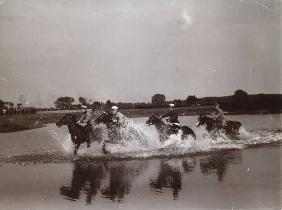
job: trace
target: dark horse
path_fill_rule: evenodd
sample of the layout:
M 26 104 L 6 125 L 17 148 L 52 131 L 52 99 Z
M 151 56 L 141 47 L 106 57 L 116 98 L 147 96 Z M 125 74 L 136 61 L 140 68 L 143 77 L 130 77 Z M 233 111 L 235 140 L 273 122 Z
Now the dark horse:
M 75 146 L 74 153 L 76 155 L 79 148 L 81 144 L 85 142 L 87 143 L 87 147 L 90 147 L 90 139 L 91 125 L 82 126 L 78 124 L 77 123 L 76 116 L 68 113 L 63 117 L 55 124 L 59 127 L 60 127 L 64 125 L 67 125 L 71 136 L 71 140 Z
M 180 126 L 180 128 L 178 129 L 173 129 L 168 125 L 163 122 L 161 118 L 155 115 L 152 115 L 146 122 L 147 125 L 155 125 L 156 128 L 160 136 L 160 140 L 163 141 L 167 140 L 171 134 L 177 134 L 180 129 L 182 131 L 181 138 L 182 140 L 190 135 L 192 135 L 195 140 L 196 138 L 196 136 L 194 132 L 190 127 L 186 126 Z
M 111 113 L 103 112 L 102 111 L 102 115 L 101 113 L 95 120 L 95 123 L 98 124 L 102 123 L 106 125 L 109 129 L 113 127 L 112 115 Z
M 101 123 L 106 125 L 108 130 L 108 132 L 109 140 L 105 140 L 103 143 L 102 150 L 106 155 L 108 152 L 106 149 L 106 144 L 109 143 L 117 143 L 119 140 L 119 127 L 114 122 L 113 124 L 112 115 L 111 113 L 104 112 L 96 118 L 95 121 L 96 124 L 100 124 Z
M 239 134 L 239 130 L 241 126 L 241 123 L 237 121 L 226 121 L 225 125 L 223 127 L 216 124 L 216 120 L 203 114 L 201 114 L 198 119 L 198 121 L 196 125 L 196 127 L 198 127 L 202 125 L 205 125 L 208 132 L 221 130 L 225 133 L 229 135 L 237 135 Z

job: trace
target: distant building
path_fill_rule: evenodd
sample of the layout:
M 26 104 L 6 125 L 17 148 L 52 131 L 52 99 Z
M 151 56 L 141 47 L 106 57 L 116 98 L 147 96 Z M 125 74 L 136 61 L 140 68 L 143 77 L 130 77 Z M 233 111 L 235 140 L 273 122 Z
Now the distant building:
M 155 94 L 152 98 L 152 104 L 160 104 L 158 105 L 162 104 L 165 104 L 165 95 L 161 94 Z

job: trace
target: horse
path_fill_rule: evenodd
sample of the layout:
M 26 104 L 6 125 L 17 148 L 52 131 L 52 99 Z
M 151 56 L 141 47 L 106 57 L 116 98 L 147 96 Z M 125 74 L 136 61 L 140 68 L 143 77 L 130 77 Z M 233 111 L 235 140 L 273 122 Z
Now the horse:
M 232 135 L 239 135 L 239 130 L 241 126 L 241 123 L 237 121 L 226 121 L 225 125 L 223 126 L 217 126 L 216 124 L 216 120 L 210 117 L 205 115 L 206 114 L 201 114 L 198 118 L 198 120 L 196 126 L 197 127 L 202 126 L 200 125 L 205 125 L 206 128 L 208 132 L 222 130 L 225 134 Z
M 134 127 L 130 126 L 130 122 L 126 119 L 123 123 L 117 123 L 113 122 L 112 117 L 113 115 L 110 113 L 104 112 L 99 116 L 98 116 L 94 122 L 97 124 L 103 123 L 107 126 L 109 140 L 104 140 L 102 149 L 105 154 L 109 153 L 106 149 L 106 145 L 107 143 L 116 144 L 120 143 L 134 139 L 136 139 L 140 140 L 140 143 L 145 144 L 147 144 L 147 142 L 142 140 L 144 140 L 144 136 L 136 130 L 135 129 Z
M 74 155 L 76 155 L 79 148 L 82 143 L 87 143 L 87 146 L 89 149 L 90 145 L 90 137 L 91 127 L 90 125 L 82 126 L 78 124 L 77 125 L 77 121 L 75 115 L 69 114 L 69 113 L 65 115 L 55 124 L 59 127 L 64 126 L 62 125 L 67 125 L 68 127 L 69 132 L 71 136 L 71 140 L 72 142 L 75 146 L 74 151 Z
M 99 123 L 105 124 L 108 130 L 108 132 L 109 140 L 105 140 L 103 143 L 102 147 L 102 151 L 106 154 L 110 153 L 106 150 L 106 144 L 109 143 L 116 143 L 120 141 L 119 129 L 117 125 L 114 124 L 112 118 L 112 114 L 110 113 L 104 112 L 96 118 L 94 122 L 97 124 L 101 124 Z
M 102 123 L 106 125 L 108 129 L 111 129 L 113 126 L 112 115 L 111 113 L 103 112 L 101 113 L 103 114 L 101 114 L 96 118 L 94 122 L 97 124 L 98 124 Z
M 196 136 L 194 132 L 190 127 L 186 126 L 180 126 L 179 129 L 173 129 L 168 125 L 163 122 L 161 118 L 155 115 L 153 115 L 149 117 L 149 118 L 146 122 L 147 125 L 155 125 L 156 128 L 160 136 L 160 140 L 163 141 L 167 140 L 171 134 L 176 134 L 180 131 L 182 131 L 181 135 L 181 139 L 183 140 L 190 135 L 196 140 Z

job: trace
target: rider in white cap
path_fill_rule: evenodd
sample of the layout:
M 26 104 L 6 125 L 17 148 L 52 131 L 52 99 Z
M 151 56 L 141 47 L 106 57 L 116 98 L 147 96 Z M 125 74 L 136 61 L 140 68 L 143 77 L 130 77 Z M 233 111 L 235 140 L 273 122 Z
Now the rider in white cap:
M 172 103 L 170 103 L 169 106 L 169 111 L 162 115 L 161 118 L 167 118 L 167 120 L 170 124 L 170 126 L 172 130 L 172 132 L 176 132 L 180 127 L 180 123 L 178 119 L 178 115 L 174 108 L 176 106 Z
M 117 126 L 125 125 L 126 121 L 127 123 L 127 118 L 121 113 L 118 111 L 118 107 L 117 106 L 113 106 L 111 107 L 112 111 L 112 120 L 114 125 Z
M 80 105 L 82 112 L 82 114 L 80 118 L 77 122 L 78 123 L 89 123 L 89 121 L 91 117 L 91 115 L 89 111 L 88 113 L 87 106 L 83 105 Z

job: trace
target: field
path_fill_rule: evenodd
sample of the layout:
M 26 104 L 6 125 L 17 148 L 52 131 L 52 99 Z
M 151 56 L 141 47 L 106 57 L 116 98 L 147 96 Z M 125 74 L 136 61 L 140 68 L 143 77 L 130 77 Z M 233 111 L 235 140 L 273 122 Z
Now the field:
M 39 112 L 35 114 L 15 115 L 0 116 L 0 133 L 12 132 L 37 128 L 45 126 L 48 123 L 54 123 L 56 122 L 67 113 L 70 112 L 77 115 L 77 119 L 80 115 L 80 111 L 74 110 L 61 110 L 57 111 L 45 111 Z M 148 117 L 153 114 L 160 115 L 166 112 L 168 108 L 156 108 L 152 109 L 125 109 L 120 111 L 129 118 L 138 117 Z M 177 107 L 176 109 L 180 116 L 185 116 L 198 115 L 202 113 L 209 113 L 213 110 L 212 106 L 200 106 L 196 107 Z M 249 112 L 239 112 L 225 113 L 228 114 L 267 114 L 271 112 L 267 111 L 263 111 L 257 112 L 259 111 Z
M 39 112 L 35 114 L 17 115 L 8 115 L 0 117 L 0 132 L 2 133 L 18 131 L 37 128 L 45 126 L 48 123 L 54 123 L 56 122 L 67 113 L 70 112 L 76 115 L 79 117 L 81 111 L 73 111 L 63 110 L 61 111 L 51 111 Z M 149 116 L 153 114 L 160 115 L 168 110 L 165 108 L 158 108 L 154 109 L 135 109 L 121 110 L 121 112 L 130 118 L 137 117 L 142 117 Z M 195 115 L 209 111 L 211 111 L 211 107 L 182 107 L 180 108 L 176 108 L 179 114 L 183 116 L 188 115 Z

